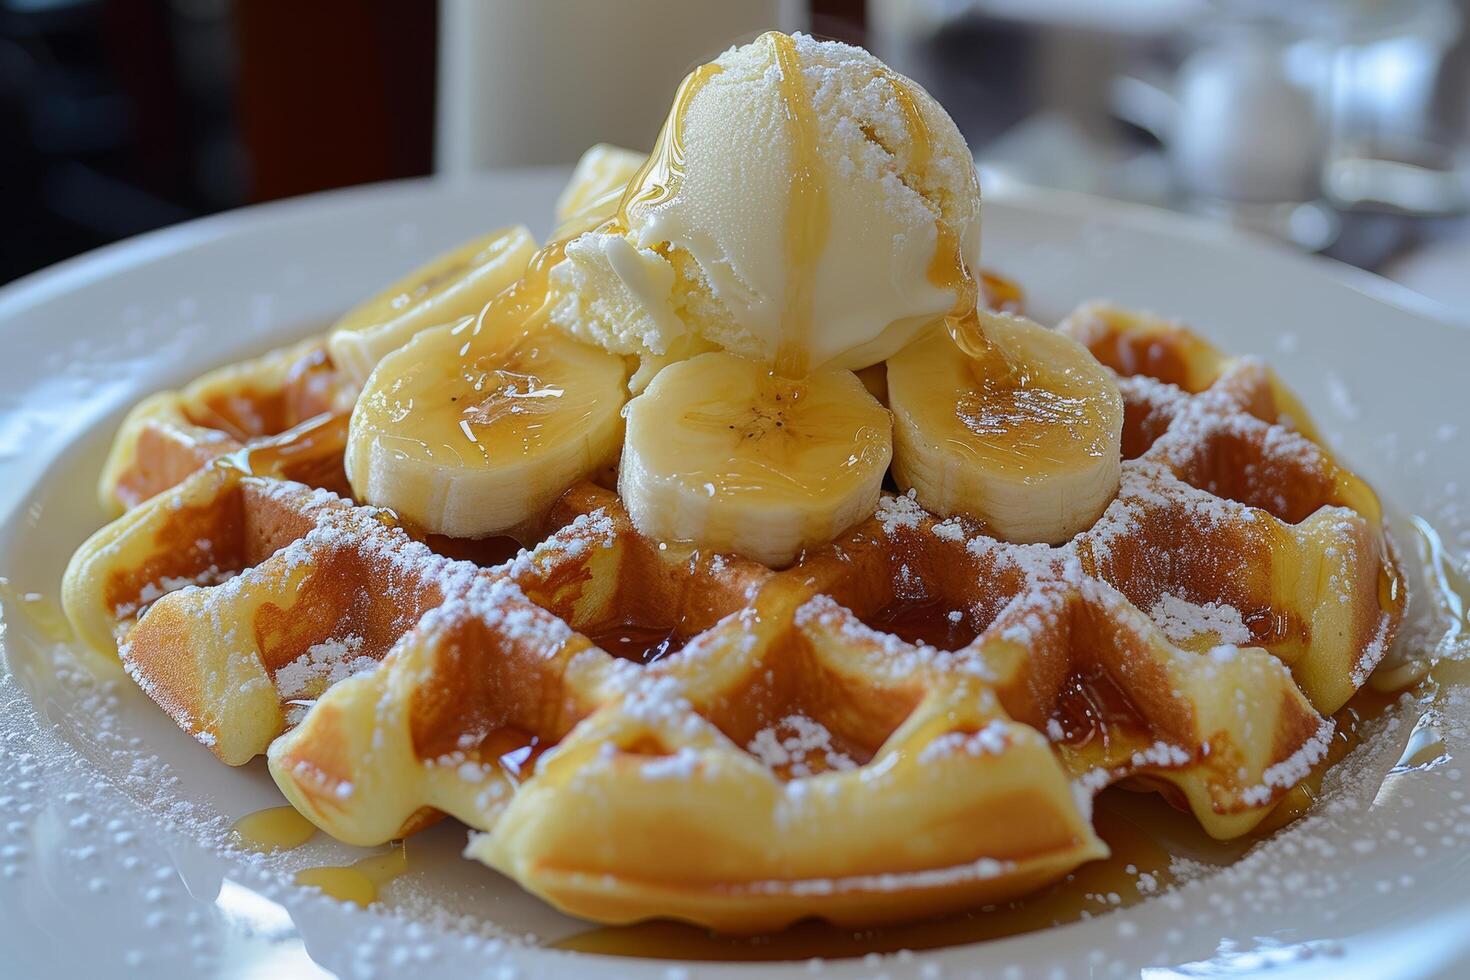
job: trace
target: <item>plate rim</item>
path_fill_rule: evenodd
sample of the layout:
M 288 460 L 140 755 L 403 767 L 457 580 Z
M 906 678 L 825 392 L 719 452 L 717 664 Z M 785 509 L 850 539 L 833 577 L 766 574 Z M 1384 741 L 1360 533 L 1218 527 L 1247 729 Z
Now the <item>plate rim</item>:
M 255 230 L 305 219 L 339 208 L 353 209 L 385 195 L 454 194 L 479 185 L 532 178 L 550 180 L 569 171 L 563 167 L 532 167 L 488 172 L 472 179 L 427 177 L 355 186 L 237 209 L 183 223 L 98 248 L 23 277 L 0 288 L 0 332 L 23 325 L 26 314 L 49 299 L 198 246 Z M 1009 208 L 1040 211 L 1082 222 L 1104 219 L 1154 233 L 1230 250 L 1266 250 L 1292 266 L 1290 274 L 1325 278 L 1370 300 L 1414 316 L 1430 329 L 1439 328 L 1470 338 L 1468 327 L 1436 315 L 1439 304 L 1381 276 L 1318 256 L 1308 256 L 1269 240 L 1226 228 L 1204 219 L 1141 205 L 999 181 L 999 187 L 987 193 L 987 202 Z M 627 966 L 628 960 L 596 955 L 597 967 Z M 678 967 L 682 961 L 638 961 L 660 969 Z M 1013 940 L 1036 939 L 1036 933 L 983 944 L 991 949 Z M 1457 957 L 1470 953 L 1470 936 L 1460 940 Z M 1385 926 L 1384 937 L 1404 936 L 1405 929 Z M 1446 913 L 1461 913 L 1470 906 L 1470 893 L 1462 904 Z M 53 464 L 71 447 L 62 445 L 50 458 Z M 799 964 L 766 964 L 772 974 L 781 966 L 801 968 Z M 703 971 L 714 964 L 691 961 Z M 952 947 L 945 951 L 957 952 L 968 947 Z M 8 467 L 0 459 L 0 473 Z M 1283 976 L 1291 971 L 1276 967 Z

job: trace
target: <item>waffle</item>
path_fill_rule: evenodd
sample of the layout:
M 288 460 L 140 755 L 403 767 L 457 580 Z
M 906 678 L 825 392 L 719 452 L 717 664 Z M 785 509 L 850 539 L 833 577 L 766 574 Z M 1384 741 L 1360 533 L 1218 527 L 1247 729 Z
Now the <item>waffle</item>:
M 252 450 L 254 465 L 276 476 L 349 492 L 341 463 L 347 420 L 357 391 L 334 368 L 323 340 L 313 339 L 202 375 L 182 390 L 158 392 L 134 406 L 119 429 L 99 482 L 99 498 L 105 511 L 114 516 L 175 485 L 216 457 Z
M 1258 361 L 1228 358 L 1180 326 L 1104 306 L 1084 307 L 1062 326 L 1118 374 L 1125 405 L 1123 488 L 1096 525 L 1061 548 L 1003 543 L 966 519 L 935 520 L 907 496 L 886 495 L 876 516 L 784 571 L 650 541 L 635 532 L 615 494 L 589 484 L 571 488 L 552 511 L 544 541 L 499 566 L 448 558 L 388 514 L 222 455 L 100 532 L 73 558 L 64 593 L 81 636 L 118 649 L 131 675 L 184 728 L 232 765 L 267 752 L 272 774 L 293 805 L 339 840 L 370 845 L 405 835 L 448 813 L 472 828 L 468 852 L 569 913 L 611 923 L 668 915 L 736 933 L 770 929 L 813 915 L 852 927 L 985 904 L 1028 892 L 1107 852 L 1089 822 L 1094 794 L 1116 782 L 1159 791 L 1221 839 L 1248 832 L 1327 753 L 1334 713 L 1374 669 L 1402 615 L 1404 594 L 1374 494 L 1313 441 L 1302 409 Z

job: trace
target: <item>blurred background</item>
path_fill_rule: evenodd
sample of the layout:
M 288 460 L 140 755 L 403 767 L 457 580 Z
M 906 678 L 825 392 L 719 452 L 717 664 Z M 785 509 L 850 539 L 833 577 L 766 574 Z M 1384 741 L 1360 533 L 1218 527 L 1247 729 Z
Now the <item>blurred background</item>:
M 340 186 L 437 173 L 451 179 L 490 168 L 572 162 L 586 145 L 602 140 L 645 149 L 652 141 L 678 79 L 693 65 L 773 25 L 861 43 L 925 85 L 953 114 L 977 154 L 986 187 L 1021 182 L 1096 194 L 1209 216 L 1386 274 L 1449 305 L 1449 316 L 1470 317 L 1470 0 L 742 0 L 94 0 L 0 0 L 0 283 L 111 241 L 216 211 Z

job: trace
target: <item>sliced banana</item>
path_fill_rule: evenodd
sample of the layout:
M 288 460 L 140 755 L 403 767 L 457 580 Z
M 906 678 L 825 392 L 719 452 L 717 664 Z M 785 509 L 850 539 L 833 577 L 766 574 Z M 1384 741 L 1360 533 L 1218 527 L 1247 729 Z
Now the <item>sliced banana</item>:
M 1119 489 L 1123 403 L 1112 375 L 1079 343 L 1019 316 L 982 313 L 986 335 L 997 350 L 989 357 L 974 360 L 961 351 L 947 332 L 937 329 L 888 360 L 888 399 L 895 418 L 893 474 L 900 488 L 914 490 L 922 506 L 944 516 L 964 514 L 984 520 L 995 535 L 1014 542 L 1059 544 L 1094 523 Z
M 369 378 L 352 416 L 345 462 L 349 481 L 358 500 L 388 508 L 425 531 L 463 538 L 533 534 L 549 505 L 570 485 L 614 463 L 621 447 L 627 366 L 624 359 L 546 330 L 524 338 L 510 353 L 465 356 L 475 321 L 469 320 L 421 331 L 412 341 L 384 357 Z
M 815 372 L 800 382 L 776 377 L 764 365 L 723 351 L 700 355 L 665 367 L 626 409 L 627 435 L 619 477 L 619 492 L 636 526 L 646 535 L 662 540 L 687 541 L 716 552 L 734 552 L 776 568 L 790 564 L 807 546 L 828 542 L 875 510 L 892 449 L 890 416 L 850 371 L 833 369 Z
M 408 342 L 419 330 L 453 322 L 478 312 L 490 298 L 523 276 L 537 246 L 528 229 L 520 225 L 500 229 L 441 255 L 348 312 L 334 325 L 329 338 L 329 350 L 335 363 L 361 385 L 384 355 Z
M 580 215 L 595 205 L 611 205 L 616 203 L 612 196 L 621 192 L 647 159 L 648 155 L 609 144 L 595 144 L 586 150 L 575 167 L 571 179 L 558 198 L 555 208 L 555 221 L 560 225 Z M 611 214 L 611 206 L 604 209 Z

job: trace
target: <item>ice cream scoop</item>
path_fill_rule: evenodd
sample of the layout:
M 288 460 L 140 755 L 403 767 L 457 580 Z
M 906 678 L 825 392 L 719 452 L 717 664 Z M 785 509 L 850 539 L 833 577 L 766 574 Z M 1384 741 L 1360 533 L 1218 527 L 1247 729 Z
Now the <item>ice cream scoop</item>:
M 980 198 L 972 157 L 952 120 L 924 90 L 860 48 L 771 32 L 694 71 L 681 88 L 654 153 L 608 210 L 618 217 L 568 240 L 563 261 L 552 272 L 552 321 L 578 338 L 618 352 L 661 354 L 690 333 L 794 377 L 823 366 L 858 368 L 883 360 L 906 344 L 924 326 L 974 303 L 974 282 L 969 272 L 978 258 Z

